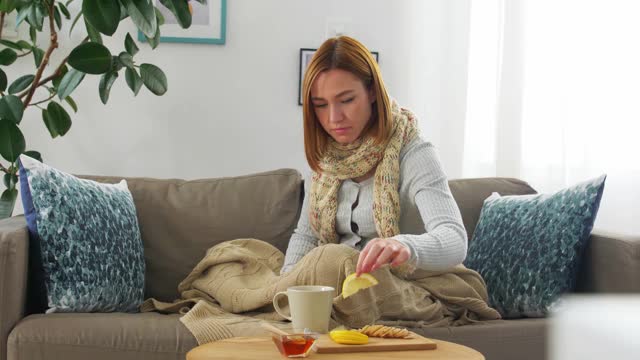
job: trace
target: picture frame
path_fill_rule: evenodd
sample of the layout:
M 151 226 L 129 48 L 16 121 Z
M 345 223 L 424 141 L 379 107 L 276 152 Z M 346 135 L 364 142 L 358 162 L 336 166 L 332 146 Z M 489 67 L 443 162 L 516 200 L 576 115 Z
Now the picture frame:
M 302 97 L 302 82 L 304 78 L 304 74 L 310 61 L 317 50 L 312 48 L 301 48 L 299 54 L 299 72 L 298 101 L 298 105 L 303 106 Z M 376 51 L 372 51 L 371 53 L 374 57 L 379 64 L 379 53 Z
M 206 6 L 196 1 L 189 1 L 189 5 L 192 10 L 192 25 L 187 29 L 182 28 L 178 23 L 174 15 L 158 0 L 152 0 L 154 4 L 165 18 L 165 22 L 161 28 L 161 33 L 160 42 L 192 43 L 215 44 L 223 45 L 226 41 L 226 22 L 227 0 L 208 0 Z M 138 30 L 138 40 L 141 42 L 148 42 L 142 32 Z

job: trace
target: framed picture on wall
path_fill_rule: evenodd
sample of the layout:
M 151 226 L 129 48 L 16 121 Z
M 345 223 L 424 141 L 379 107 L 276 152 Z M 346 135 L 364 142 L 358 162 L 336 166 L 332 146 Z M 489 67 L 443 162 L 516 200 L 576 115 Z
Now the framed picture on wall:
M 314 54 L 317 49 L 305 48 L 300 48 L 299 65 L 299 75 L 298 98 L 298 104 L 303 106 L 302 95 L 302 83 L 307 67 L 311 60 Z M 379 56 L 378 52 L 372 51 L 372 54 L 377 62 L 379 62 Z
M 182 28 L 173 14 L 160 0 L 152 0 L 154 4 L 164 18 L 165 22 L 160 28 L 161 33 L 160 42 L 202 43 L 209 44 L 225 44 L 226 36 L 226 10 L 227 0 L 209 0 L 201 2 L 196 0 L 189 0 L 188 5 L 192 15 L 192 25 L 187 29 Z M 138 35 L 139 41 L 143 42 L 147 41 L 143 33 L 139 30 Z

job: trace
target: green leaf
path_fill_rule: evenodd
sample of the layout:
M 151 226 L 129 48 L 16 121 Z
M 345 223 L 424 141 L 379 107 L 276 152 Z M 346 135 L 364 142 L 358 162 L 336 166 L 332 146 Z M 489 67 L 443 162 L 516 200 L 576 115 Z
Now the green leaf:
M 8 80 L 5 72 L 1 69 L 0 70 L 0 91 L 3 92 L 6 90 L 8 84 Z
M 112 56 L 107 48 L 99 43 L 89 42 L 77 46 L 70 54 L 68 60 L 69 65 L 78 70 L 90 74 L 102 74 L 107 72 L 111 69 L 112 63 Z
M 121 2 L 119 3 L 120 7 L 120 13 L 121 11 L 120 21 L 121 21 L 126 18 L 129 17 L 127 10 L 124 5 Z
M 125 40 L 125 48 L 128 53 L 132 56 L 134 56 L 138 53 L 139 49 L 135 42 L 129 33 L 127 33 Z
M 16 28 L 25 20 L 31 11 L 32 4 L 21 8 L 18 12 L 16 19 Z
M 27 50 L 31 49 L 33 45 L 24 40 L 20 40 L 16 43 L 21 47 L 21 50 Z
M 127 84 L 134 94 L 136 97 L 143 83 L 142 80 L 134 68 L 127 68 L 125 71 L 125 77 Z
M 154 7 L 151 1 L 147 0 L 121 0 L 132 20 L 138 29 L 142 31 L 145 35 L 150 37 L 155 36 L 158 27 Z
M 165 21 L 165 18 L 161 11 L 160 11 L 158 7 L 155 7 L 155 11 L 157 20 L 158 26 L 160 26 L 164 25 Z
M 42 117 L 43 121 L 49 132 L 51 137 L 54 138 L 58 136 L 57 130 L 56 130 L 54 121 L 51 119 L 47 109 L 42 109 Z
M 112 58 L 112 68 L 109 70 L 117 72 L 121 70 L 124 66 L 117 56 L 114 55 Z
M 0 118 L 9 120 L 16 124 L 19 124 L 23 118 L 24 108 L 22 101 L 17 96 L 13 95 L 7 95 L 0 98 Z
M 62 28 L 62 21 L 60 13 L 58 8 L 56 7 L 54 7 L 54 20 L 59 30 L 60 29 Z
M 8 40 L 2 39 L 0 39 L 0 44 L 2 44 L 10 48 L 17 50 L 22 50 L 20 46 L 16 43 Z
M 71 15 L 68 9 L 64 4 L 59 2 L 58 5 L 58 6 L 65 17 L 68 21 L 70 19 Z
M 31 26 L 30 27 L 30 38 L 33 44 L 35 45 L 37 42 L 37 30 L 35 27 Z
M 63 136 L 67 133 L 71 126 L 71 121 L 70 117 L 66 111 L 62 106 L 52 100 L 48 105 L 47 109 L 43 109 L 42 114 L 44 123 L 49 131 L 52 138 L 59 136 Z
M 17 199 L 17 189 L 6 189 L 2 194 L 0 197 L 0 201 L 3 202 L 8 200 L 11 199 L 15 200 L 16 197 Z
M 142 80 L 144 84 L 150 91 L 156 95 L 162 95 L 166 92 L 168 88 L 167 79 L 164 73 L 161 69 L 154 65 L 145 63 L 140 66 L 140 73 Z
M 82 81 L 86 74 L 82 72 L 75 69 L 71 69 L 66 73 L 62 79 L 58 88 L 58 97 L 62 100 L 68 97 Z
M 8 90 L 10 94 L 15 94 L 24 90 L 29 87 L 35 78 L 35 76 L 30 74 L 28 75 L 24 75 L 18 78 L 9 86 Z
M 40 152 L 32 150 L 28 150 L 30 151 L 25 151 L 23 154 L 41 162 L 43 162 L 42 157 Z
M 36 68 L 37 67 L 39 67 L 44 57 L 45 53 L 45 51 L 37 47 L 33 47 L 32 49 L 35 63 Z
M 160 39 L 160 27 L 158 27 L 156 33 L 153 37 L 149 37 L 145 35 L 144 35 L 152 49 L 154 49 L 159 45 Z
M 0 219 L 3 219 L 11 217 L 14 209 L 18 193 L 18 189 L 6 189 L 0 197 Z
M 103 44 L 102 38 L 99 31 L 89 23 L 85 16 L 85 24 L 87 31 L 89 37 L 92 42 L 97 42 L 95 43 Z
M 36 18 L 37 22 L 36 27 L 39 31 L 43 31 L 44 17 L 48 15 L 48 11 L 47 11 L 44 6 L 44 2 L 43 4 L 42 2 L 35 6 L 36 10 Z
M 99 93 L 101 101 L 106 105 L 108 101 L 110 93 L 111 88 L 118 76 L 118 72 L 109 72 L 102 75 L 99 85 Z
M 121 63 L 125 66 L 129 68 L 133 68 L 134 67 L 134 63 L 132 55 L 127 52 L 121 52 L 118 57 Z
M 15 62 L 17 58 L 17 54 L 14 50 L 7 48 L 6 48 L 0 51 L 0 65 L 4 65 L 6 66 L 10 65 Z
M 61 82 L 64 76 L 65 76 L 69 69 L 68 68 L 66 65 L 63 65 L 60 72 L 52 81 L 52 85 L 57 89 L 58 89 Z
M 38 2 L 34 2 L 30 7 L 30 11 L 27 17 L 27 20 L 31 26 L 35 27 L 38 31 L 42 31 L 44 20 L 45 12 L 43 8 L 43 4 Z
M 120 22 L 120 6 L 118 2 L 114 0 L 92 0 L 88 1 L 83 1 L 82 6 L 82 11 L 86 21 L 101 33 L 110 36 L 114 34 Z
M 170 10 L 175 16 L 179 24 L 183 28 L 190 28 L 192 21 L 192 16 L 188 4 L 187 0 L 160 0 L 160 2 Z
M 29 24 L 33 27 L 37 27 L 37 12 L 36 8 L 38 7 L 38 3 L 33 2 L 29 8 L 29 12 L 27 16 L 27 20 Z M 37 29 L 40 30 L 42 29 Z
M 9 189 L 15 188 L 16 185 L 18 181 L 18 177 L 15 174 L 5 173 L 4 178 L 3 176 L 3 181 L 6 188 Z
M 67 96 L 64 100 L 69 104 L 74 111 L 75 112 L 77 113 L 78 109 L 76 102 L 75 102 L 71 96 Z
M 73 21 L 69 31 L 69 35 L 71 34 L 75 26 L 82 15 L 82 13 L 80 10 Z
M 0 11 L 2 12 L 9 13 L 16 9 L 17 4 L 18 6 L 18 1 L 16 0 L 0 0 Z
M 25 140 L 23 135 L 19 128 L 13 121 L 6 119 L 0 119 L 0 155 L 8 161 L 14 163 L 20 154 L 25 151 Z

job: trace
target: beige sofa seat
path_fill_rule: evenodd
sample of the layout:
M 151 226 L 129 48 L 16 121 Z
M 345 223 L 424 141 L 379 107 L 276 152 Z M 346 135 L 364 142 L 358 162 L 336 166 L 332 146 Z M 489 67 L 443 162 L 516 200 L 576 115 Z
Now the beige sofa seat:
M 462 344 L 475 349 L 483 354 L 487 360 L 494 359 L 541 360 L 547 357 L 546 338 L 549 323 L 547 319 L 517 319 L 513 320 L 498 320 L 485 322 L 481 324 L 456 327 L 414 329 L 412 330 L 424 336 Z
M 166 359 L 184 359 L 186 352 L 197 345 L 196 340 L 178 319 L 179 315 L 164 315 L 155 313 L 133 314 L 117 313 L 113 314 L 68 314 L 30 315 L 17 325 L 8 340 L 9 359 L 51 359 L 50 355 L 56 354 L 56 358 L 72 359 L 86 359 L 89 353 L 92 360 L 113 359 L 123 360 Z M 519 319 L 491 321 L 472 326 L 413 329 L 417 333 L 427 337 L 450 341 L 469 346 L 481 352 L 487 359 L 516 358 L 523 360 L 535 360 L 544 358 L 546 349 L 544 345 L 548 321 L 544 319 Z
M 126 313 L 93 314 L 83 313 L 59 313 L 57 314 L 34 314 L 23 319 L 12 331 L 7 342 L 9 359 L 40 360 L 48 359 L 81 360 L 105 360 L 109 359 L 128 360 L 173 360 L 184 359 L 187 352 L 198 344 L 196 340 L 179 320 L 179 315 L 166 315 L 155 313 L 130 314 Z

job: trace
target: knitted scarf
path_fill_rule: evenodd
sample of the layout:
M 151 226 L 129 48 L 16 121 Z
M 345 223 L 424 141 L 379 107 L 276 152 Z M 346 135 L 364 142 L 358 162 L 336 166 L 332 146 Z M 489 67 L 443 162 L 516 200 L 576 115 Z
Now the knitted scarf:
M 310 223 L 319 240 L 318 246 L 339 241 L 335 226 L 338 201 L 338 191 L 342 182 L 347 179 L 355 178 L 365 175 L 377 166 L 374 176 L 374 202 L 373 207 L 374 219 L 378 236 L 383 237 L 389 237 L 399 234 L 400 205 L 398 192 L 399 182 L 399 155 L 402 148 L 418 136 L 417 121 L 415 115 L 408 110 L 400 107 L 396 101 L 392 101 L 392 115 L 393 127 L 391 139 L 385 144 L 375 145 L 372 138 L 358 139 L 353 143 L 345 145 L 340 144 L 330 138 L 326 153 L 320 161 L 321 173 L 313 173 L 310 192 Z

